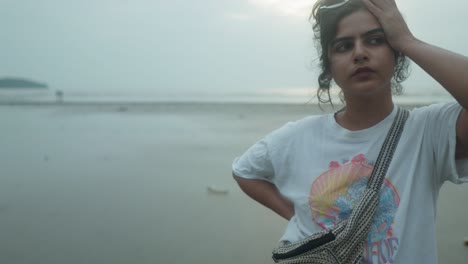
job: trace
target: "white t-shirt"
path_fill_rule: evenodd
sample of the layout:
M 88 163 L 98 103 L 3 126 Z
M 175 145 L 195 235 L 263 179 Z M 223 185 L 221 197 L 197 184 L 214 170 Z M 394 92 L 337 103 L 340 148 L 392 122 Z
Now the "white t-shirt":
M 337 124 L 333 114 L 307 117 L 301 120 L 287 124 L 263 138 L 251 147 L 240 157 L 234 160 L 232 168 L 235 175 L 249 179 L 261 179 L 274 183 L 282 194 L 294 203 L 295 214 L 289 222 L 281 240 L 294 242 L 330 227 L 349 216 L 355 203 L 357 203 L 370 175 L 383 142 L 396 114 L 396 106 L 391 114 L 373 127 L 358 131 L 350 131 Z M 456 133 L 456 121 L 461 110 L 460 106 L 455 102 L 418 108 L 411 111 L 382 188 L 379 204 L 364 253 L 367 263 L 437 263 L 436 236 L 436 202 L 441 185 L 447 180 L 456 183 L 468 182 L 468 159 L 455 161 Z

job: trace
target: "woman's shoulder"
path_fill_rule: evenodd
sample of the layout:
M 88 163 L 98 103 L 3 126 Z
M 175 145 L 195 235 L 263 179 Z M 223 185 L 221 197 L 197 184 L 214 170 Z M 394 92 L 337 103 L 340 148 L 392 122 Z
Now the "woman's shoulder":
M 410 118 L 418 120 L 438 119 L 443 118 L 447 115 L 458 114 L 462 107 L 455 101 L 450 101 L 448 102 L 444 102 L 429 104 L 430 105 L 417 106 L 412 109 L 411 110 Z
M 314 133 L 318 130 L 316 128 L 323 125 L 327 120 L 327 115 L 312 115 L 314 116 L 309 116 L 293 121 L 288 122 L 270 133 L 265 137 L 263 142 L 267 148 L 271 156 L 278 157 L 287 155 L 295 150 L 298 145 L 303 145 L 305 141 L 317 138 Z
M 293 121 L 288 122 L 277 129 L 271 132 L 267 137 L 274 139 L 284 140 L 285 139 L 293 139 L 296 137 L 305 133 L 313 133 L 315 127 L 316 128 L 325 125 L 329 118 L 329 114 L 325 114 L 323 115 L 312 115 Z
M 446 102 L 440 102 L 424 105 L 418 105 L 408 108 L 411 108 L 411 112 L 414 113 L 422 113 L 434 111 L 440 111 L 446 109 L 459 106 L 457 105 L 459 104 L 455 101 L 450 101 Z

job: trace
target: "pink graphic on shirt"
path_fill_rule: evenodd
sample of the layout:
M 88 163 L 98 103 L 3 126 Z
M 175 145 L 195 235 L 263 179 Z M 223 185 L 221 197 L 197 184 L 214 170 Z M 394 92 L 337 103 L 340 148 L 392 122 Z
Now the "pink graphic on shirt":
M 331 228 L 339 222 L 349 217 L 353 208 L 359 201 L 361 195 L 365 189 L 369 178 L 373 168 L 369 163 L 363 153 L 355 156 L 348 162 L 341 164 L 336 161 L 330 162 L 328 170 L 320 175 L 313 183 L 310 190 L 309 201 L 313 221 L 324 229 Z M 400 202 L 399 196 L 394 186 L 385 178 L 381 191 L 379 207 L 377 209 L 374 220 L 369 233 L 367 245 L 364 255 L 368 263 L 393 263 L 395 253 L 399 245 L 399 239 L 394 237 L 392 226 L 395 214 Z

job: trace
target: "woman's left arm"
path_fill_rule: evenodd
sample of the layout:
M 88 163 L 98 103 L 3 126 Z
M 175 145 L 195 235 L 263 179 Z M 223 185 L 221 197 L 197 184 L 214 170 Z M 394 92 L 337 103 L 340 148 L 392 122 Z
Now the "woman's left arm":
M 456 128 L 457 139 L 456 152 L 456 159 L 468 158 L 468 69 L 468 58 L 459 54 L 425 43 L 419 40 L 414 40 L 409 42 L 400 50 L 417 64 L 443 86 L 458 102 L 463 108 L 457 121 Z
M 399 50 L 417 64 L 443 86 L 460 104 L 463 108 L 468 109 L 468 57 L 434 46 L 416 39 L 414 39 L 401 46 Z
M 468 61 L 468 57 L 446 50 L 424 42 L 414 37 L 408 27 L 396 5 L 395 0 L 363 0 L 369 11 L 376 16 L 383 28 L 389 45 L 396 50 L 400 51 L 417 64 L 438 82 L 456 99 L 463 109 L 457 121 L 457 138 L 456 159 L 468 157 Z

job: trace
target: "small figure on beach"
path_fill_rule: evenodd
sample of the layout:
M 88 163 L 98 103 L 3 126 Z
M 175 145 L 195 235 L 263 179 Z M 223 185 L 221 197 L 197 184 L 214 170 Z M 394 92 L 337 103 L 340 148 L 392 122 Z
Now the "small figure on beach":
M 269 208 L 289 222 L 280 240 L 280 246 L 294 244 L 325 230 L 330 230 L 349 217 L 351 212 L 360 201 L 389 130 L 403 108 L 393 103 L 393 95 L 401 93 L 403 83 L 409 76 L 409 59 L 415 63 L 440 84 L 454 97 L 452 102 L 434 104 L 415 108 L 410 111 L 380 189 L 378 207 L 373 213 L 373 221 L 365 235 L 359 254 L 365 263 L 437 263 L 436 230 L 436 204 L 440 188 L 446 182 L 460 184 L 468 181 L 468 57 L 444 49 L 425 42 L 411 32 L 394 0 L 318 0 L 312 10 L 313 32 L 319 46 L 320 74 L 318 78 L 318 96 L 320 103 L 331 103 L 329 88 L 335 83 L 341 90 L 344 107 L 334 113 L 312 116 L 288 123 L 262 138 L 233 161 L 232 168 L 233 176 L 242 190 L 254 200 Z M 279 263 L 297 263 L 284 260 Z
M 62 90 L 57 90 L 55 93 L 56 98 L 58 103 L 63 103 L 63 100 L 64 94 Z

